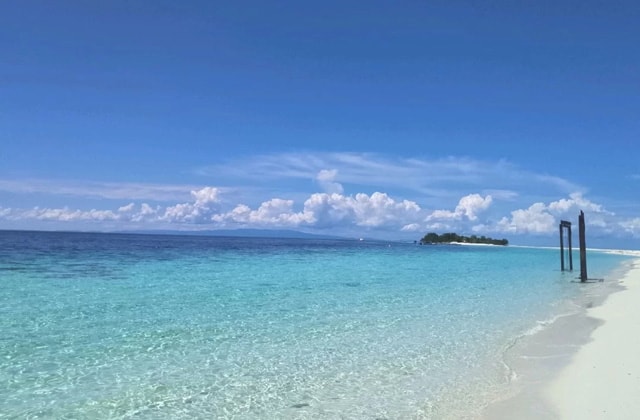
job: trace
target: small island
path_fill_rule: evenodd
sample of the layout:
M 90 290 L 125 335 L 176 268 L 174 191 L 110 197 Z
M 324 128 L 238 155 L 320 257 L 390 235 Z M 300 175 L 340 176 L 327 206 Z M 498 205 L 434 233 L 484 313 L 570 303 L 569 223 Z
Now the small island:
M 508 245 L 508 239 L 494 239 L 489 237 L 472 235 L 468 236 L 459 235 L 455 233 L 445 233 L 440 235 L 432 232 L 425 235 L 419 242 L 421 245 L 430 244 L 456 243 L 473 244 L 478 244 L 499 245 L 504 246 Z

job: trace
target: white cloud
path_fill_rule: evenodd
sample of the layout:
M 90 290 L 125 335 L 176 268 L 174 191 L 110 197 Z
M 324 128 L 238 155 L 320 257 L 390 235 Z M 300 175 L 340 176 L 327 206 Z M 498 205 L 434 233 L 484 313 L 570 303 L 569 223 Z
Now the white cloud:
M 241 204 L 238 205 L 232 210 L 230 212 L 212 215 L 211 220 L 214 222 L 223 223 L 221 224 L 236 223 L 242 225 L 249 224 L 251 220 L 251 213 L 252 211 L 247 205 Z
M 191 191 L 192 202 L 183 203 L 167 207 L 161 212 L 160 206 L 152 207 L 146 203 L 142 203 L 138 208 L 133 202 L 118 208 L 117 211 L 93 209 L 89 210 L 71 209 L 67 207 L 59 208 L 44 208 L 36 207 L 32 209 L 1 209 L 0 217 L 9 220 L 31 220 L 69 222 L 77 222 L 81 221 L 90 222 L 110 221 L 131 222 L 140 222 L 144 221 L 153 222 L 188 223 L 207 223 L 215 209 L 213 205 L 219 201 L 219 189 L 212 187 L 206 187 Z
M 609 224 L 603 219 L 602 218 L 598 218 L 590 217 L 589 220 L 589 225 L 595 227 L 601 228 L 603 229 L 607 229 L 609 228 Z
M 433 231 L 437 232 L 438 231 L 448 231 L 448 232 L 456 230 L 453 224 L 446 223 L 440 222 L 436 222 L 434 223 L 429 223 L 425 225 L 424 226 L 424 230 L 433 232 Z
M 454 210 L 437 210 L 430 213 L 423 209 L 415 201 L 396 199 L 383 192 L 348 194 L 337 193 L 314 193 L 296 200 L 281 198 L 270 198 L 256 205 L 239 204 L 229 207 L 229 201 L 221 199 L 221 190 L 216 187 L 209 186 L 189 191 L 191 200 L 167 206 L 151 205 L 144 203 L 129 202 L 112 210 L 99 209 L 43 208 L 21 209 L 0 207 L 0 219 L 6 222 L 29 221 L 85 222 L 89 223 L 112 222 L 109 226 L 167 228 L 175 224 L 180 225 L 179 229 L 188 229 L 197 225 L 212 228 L 237 228 L 242 227 L 331 229 L 335 232 L 360 228 L 372 231 L 376 229 L 401 232 L 449 231 L 504 232 L 515 234 L 547 234 L 556 232 L 560 218 L 572 219 L 581 208 L 590 215 L 589 224 L 600 232 L 612 232 L 615 227 L 621 227 L 631 234 L 640 236 L 640 219 L 632 219 L 621 222 L 612 219 L 614 215 L 599 204 L 587 199 L 581 192 L 575 192 L 564 198 L 547 203 L 537 202 L 527 208 L 514 210 L 497 222 L 486 220 L 472 226 L 470 222 L 478 222 L 480 214 L 490 208 L 494 202 L 493 195 L 470 194 L 460 197 Z M 338 175 L 338 170 L 321 170 L 314 175 L 318 182 L 333 183 Z M 512 197 L 507 191 L 503 196 Z
M 619 224 L 625 231 L 631 234 L 635 237 L 640 237 L 640 218 L 633 218 L 620 222 Z
M 355 220 L 355 213 L 353 207 L 353 198 L 347 197 L 340 194 L 335 194 L 317 193 L 312 195 L 304 202 L 304 209 L 313 215 L 316 226 L 320 227 L 324 227 L 338 224 L 342 224 L 349 221 Z
M 13 220 L 32 219 L 44 221 L 62 221 L 66 222 L 81 221 L 114 221 L 119 220 L 119 215 L 110 210 L 102 210 L 92 209 L 87 211 L 77 210 L 79 209 L 74 210 L 67 208 L 46 208 L 42 209 L 37 207 L 36 208 L 22 212 L 16 212 L 13 216 Z
M 427 221 L 440 219 L 441 220 L 453 220 L 460 219 L 462 214 L 458 214 L 454 211 L 444 210 L 435 210 L 427 217 Z
M 123 206 L 122 205 L 119 209 L 118 207 L 118 212 L 123 213 L 130 213 L 134 211 L 135 205 L 133 202 L 127 205 Z
M 219 199 L 219 189 L 214 187 L 205 187 L 199 190 L 191 191 L 191 194 L 196 200 L 195 206 L 202 206 L 217 202 Z
M 142 203 L 140 211 L 132 217 L 132 220 L 136 222 L 152 219 L 156 217 L 159 211 L 159 207 L 153 208 L 146 203 Z
M 335 179 L 338 172 L 338 171 L 334 169 L 332 170 L 328 170 L 324 169 L 320 171 L 319 171 L 316 177 L 316 179 L 320 182 L 333 182 Z
M 415 202 L 405 200 L 397 202 L 384 193 L 376 192 L 369 196 L 361 193 L 356 195 L 354 205 L 354 210 L 357 217 L 356 224 L 367 226 L 372 226 L 395 225 L 404 221 L 414 219 L 418 216 L 421 209 Z
M 464 216 L 469 220 L 473 221 L 477 219 L 477 214 L 488 208 L 491 204 L 493 199 L 490 195 L 483 197 L 478 194 L 469 194 L 469 195 L 462 197 L 459 201 L 454 211 L 444 210 L 435 210 L 432 214 L 427 217 L 427 221 L 436 220 L 461 220 Z
M 200 188 L 192 185 L 170 185 L 135 183 L 91 182 L 85 182 L 58 180 L 28 179 L 22 180 L 14 180 L 0 179 L 0 191 L 21 194 L 46 194 L 61 195 L 91 198 L 98 198 L 124 200 L 138 200 L 171 201 L 180 200 L 188 198 L 188 191 Z
M 557 229 L 555 217 L 547 212 L 547 207 L 541 202 L 532 204 L 528 209 L 521 209 L 511 212 L 511 218 L 504 217 L 498 222 L 497 227 L 499 231 L 518 234 L 531 233 L 536 234 L 553 232 Z
M 121 220 L 126 220 L 134 222 L 151 221 L 155 220 L 158 216 L 160 209 L 160 207 L 153 208 L 146 203 L 141 203 L 139 210 L 136 209 L 137 206 L 133 203 L 128 204 L 128 205 L 120 207 L 118 211 Z
M 416 223 L 412 223 L 406 225 L 401 228 L 401 231 L 410 232 L 418 232 L 422 230 L 422 228 L 420 224 Z
M 289 225 L 296 226 L 307 220 L 304 216 L 294 212 L 293 209 L 293 201 L 275 198 L 266 202 L 262 203 L 258 209 L 250 213 L 250 221 L 258 224 L 275 225 Z
M 191 191 L 191 195 L 196 201 L 187 203 L 183 203 L 172 206 L 166 208 L 164 214 L 160 218 L 161 220 L 174 223 L 205 223 L 210 222 L 211 218 L 215 209 L 212 205 L 218 202 L 219 189 L 212 187 L 205 187 L 201 189 Z
M 236 224 L 243 226 L 262 227 L 297 227 L 302 225 L 311 224 L 314 220 L 312 215 L 306 212 L 295 212 L 293 209 L 293 201 L 275 198 L 261 204 L 258 209 L 254 210 L 243 204 L 237 206 L 231 211 L 227 213 L 212 215 L 211 221 L 221 223 L 226 226 Z
M 332 170 L 324 170 L 319 171 L 316 177 L 316 179 L 325 192 L 331 194 L 333 193 L 342 194 L 344 190 L 342 185 L 336 181 L 338 171 L 334 169 Z
M 466 216 L 470 220 L 477 220 L 477 213 L 487 209 L 491 205 L 492 201 L 492 197 L 489 195 L 484 198 L 478 194 L 471 194 L 461 198 L 457 207 L 455 211 L 461 213 Z
M 576 211 L 581 210 L 597 213 L 614 214 L 605 210 L 602 205 L 593 202 L 583 197 L 582 193 L 578 192 L 575 192 L 570 194 L 568 199 L 563 199 L 553 202 L 548 205 L 548 209 L 552 212 L 559 214 L 567 213 L 574 210 Z
M 569 219 L 576 216 L 579 210 L 583 210 L 587 213 L 598 216 L 590 220 L 590 225 L 602 229 L 607 229 L 608 223 L 604 217 L 614 215 L 601 205 L 593 202 L 584 197 L 580 192 L 570 193 L 569 198 L 565 198 L 552 202 L 547 205 L 541 202 L 535 203 L 528 208 L 516 210 L 511 212 L 511 217 L 504 217 L 499 221 L 495 227 L 498 231 L 521 234 L 544 234 L 554 232 L 557 230 L 560 219 Z M 482 225 L 478 225 L 475 229 L 479 231 L 491 230 L 490 226 Z
M 259 208 L 254 210 L 245 205 L 239 205 L 229 212 L 212 216 L 212 221 L 222 223 L 226 226 L 233 223 L 255 226 L 324 227 L 346 227 L 350 226 L 371 227 L 394 227 L 401 228 L 410 222 L 419 219 L 421 210 L 417 204 L 408 200 L 397 201 L 383 193 L 377 192 L 369 195 L 361 193 L 354 196 L 346 196 L 335 193 L 331 194 L 321 193 L 312 194 L 305 202 L 302 211 L 297 212 L 293 209 L 294 204 L 292 200 L 273 199 L 261 204 Z
M 396 201 L 384 193 L 376 192 L 370 195 L 362 193 L 356 194 L 355 197 L 336 194 L 317 193 L 312 195 L 304 204 L 304 212 L 312 214 L 317 226 L 325 226 L 339 224 L 351 224 L 364 227 L 378 227 L 403 226 L 419 218 L 421 211 L 420 207 L 414 202 L 406 200 Z
M 339 228 L 343 226 L 402 230 L 406 232 L 423 229 L 468 229 L 488 208 L 495 212 L 494 201 L 501 201 L 500 205 L 516 199 L 529 203 L 541 200 L 540 196 L 559 190 L 564 194 L 582 189 L 566 180 L 544 174 L 535 174 L 503 160 L 483 161 L 461 157 L 449 157 L 438 159 L 416 158 L 399 158 L 363 153 L 287 153 L 252 157 L 202 169 L 202 175 L 215 175 L 217 182 L 226 182 L 234 188 L 202 186 L 35 180 L 0 180 L 0 191 L 16 194 L 12 199 L 22 199 L 19 194 L 30 193 L 64 195 L 82 198 L 120 200 L 111 210 L 80 210 L 60 209 L 18 210 L 1 210 L 0 215 L 3 219 L 66 220 L 109 220 L 124 223 L 147 223 L 165 227 L 174 224 L 192 224 L 217 226 L 290 226 Z M 586 211 L 609 213 L 577 192 L 566 198 L 549 204 L 546 212 L 554 217 L 581 207 Z M 298 185 L 319 186 L 321 190 L 292 192 L 292 180 Z M 511 214 L 499 227 L 518 226 Z M 497 229 L 498 224 L 484 220 L 487 229 Z M 429 213 L 421 208 L 450 209 L 458 199 L 453 210 L 437 210 Z M 256 181 L 248 186 L 237 185 L 247 181 Z M 466 195 L 470 189 L 481 193 Z M 359 188 L 347 194 L 348 188 Z
M 509 190 L 491 189 L 482 191 L 487 195 L 491 195 L 490 196 L 495 199 L 505 201 L 512 201 L 516 199 L 519 195 L 517 192 Z
M 534 173 L 503 160 L 493 161 L 483 161 L 462 157 L 450 157 L 437 159 L 411 158 L 397 158 L 365 153 L 286 153 L 278 154 L 246 157 L 241 160 L 201 168 L 196 171 L 199 175 L 214 176 L 218 179 L 244 180 L 251 182 L 268 182 L 271 187 L 279 182 L 285 182 L 295 179 L 299 179 L 334 182 L 333 174 L 339 174 L 341 186 L 345 184 L 377 188 L 410 190 L 423 195 L 449 199 L 453 196 L 458 196 L 472 188 L 485 188 L 513 196 L 514 190 L 527 192 L 541 191 L 545 193 L 556 190 L 563 194 L 581 190 L 581 187 L 565 179 L 544 174 Z M 338 190 L 324 190 L 328 193 L 344 193 Z

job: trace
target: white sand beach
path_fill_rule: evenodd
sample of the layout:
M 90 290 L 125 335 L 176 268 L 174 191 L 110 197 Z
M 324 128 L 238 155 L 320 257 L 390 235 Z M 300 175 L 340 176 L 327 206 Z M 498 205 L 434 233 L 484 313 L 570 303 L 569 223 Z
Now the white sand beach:
M 526 344 L 526 350 L 513 361 L 523 373 L 515 387 L 514 395 L 490 405 L 483 414 L 484 419 L 555 419 L 565 420 L 586 419 L 613 419 L 620 420 L 640 418 L 640 251 L 606 251 L 639 257 L 632 262 L 632 268 L 613 286 L 621 289 L 612 293 L 599 305 L 588 305 L 585 313 L 568 316 L 555 322 L 554 326 Z M 533 364 L 530 359 L 537 359 Z
M 613 294 L 601 305 L 588 310 L 588 316 L 605 321 L 602 325 L 594 331 L 591 337 L 592 341 L 581 347 L 571 362 L 547 388 L 545 394 L 560 419 L 640 419 L 640 258 L 634 264 L 634 268 L 620 281 L 626 290 Z

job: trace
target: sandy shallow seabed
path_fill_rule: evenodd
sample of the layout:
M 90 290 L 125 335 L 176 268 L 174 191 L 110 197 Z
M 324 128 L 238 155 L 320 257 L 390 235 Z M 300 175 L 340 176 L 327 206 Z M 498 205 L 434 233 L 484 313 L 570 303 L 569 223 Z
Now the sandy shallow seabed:
M 638 257 L 630 262 L 617 280 L 578 285 L 585 288 L 584 298 L 575 303 L 575 309 L 560 317 L 548 328 L 537 334 L 525 338 L 505 356 L 505 362 L 515 371 L 510 394 L 490 405 L 483 411 L 482 419 L 640 419 L 640 251 L 620 251 L 611 252 Z

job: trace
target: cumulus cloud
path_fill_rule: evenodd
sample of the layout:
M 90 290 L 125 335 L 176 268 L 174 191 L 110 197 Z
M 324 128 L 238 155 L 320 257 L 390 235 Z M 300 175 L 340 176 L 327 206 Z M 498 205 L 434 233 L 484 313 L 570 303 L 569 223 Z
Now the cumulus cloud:
M 593 202 L 584 197 L 581 192 L 576 192 L 569 195 L 569 198 L 565 198 L 546 204 L 539 202 L 532 204 L 529 208 L 512 211 L 510 217 L 504 217 L 493 227 L 485 225 L 479 225 L 475 227 L 475 231 L 485 231 L 493 229 L 503 232 L 521 234 L 548 234 L 556 231 L 560 219 L 573 217 L 581 210 L 591 214 L 601 216 L 591 220 L 590 224 L 603 229 L 607 228 L 608 224 L 602 216 L 611 216 L 614 214 L 608 211 L 601 205 Z
M 416 223 L 412 223 L 406 225 L 401 228 L 401 231 L 408 232 L 417 232 L 422 230 L 422 228 L 420 224 Z
M 317 193 L 312 195 L 304 202 L 304 209 L 314 215 L 314 221 L 318 227 L 324 227 L 338 224 L 342 224 L 346 221 L 355 220 L 355 214 L 353 202 L 353 198 L 347 197 L 340 194 L 335 194 Z
M 306 212 L 298 213 L 293 211 L 293 200 L 276 199 L 278 198 L 262 203 L 257 210 L 251 213 L 253 220 L 262 224 L 273 225 L 284 225 L 297 226 L 304 223 L 313 222 L 313 217 Z
M 144 202 L 137 211 L 134 202 L 127 205 L 119 207 L 117 211 L 93 209 L 89 210 L 71 209 L 67 207 L 59 208 L 43 208 L 37 207 L 30 209 L 12 209 L 8 208 L 0 209 L 0 218 L 13 221 L 24 220 L 54 221 L 61 222 L 79 222 L 132 221 L 137 222 L 145 220 L 153 220 L 153 216 L 157 215 L 158 208 L 154 209 Z
M 275 198 L 262 202 L 256 209 L 244 204 L 239 204 L 228 211 L 221 211 L 220 190 L 214 187 L 205 187 L 191 192 L 191 201 L 164 207 L 157 206 L 153 207 L 146 203 L 138 204 L 131 202 L 121 206 L 114 210 L 73 210 L 68 208 L 54 209 L 44 209 L 36 208 L 29 210 L 0 209 L 0 216 L 6 220 L 44 220 L 64 222 L 77 221 L 116 221 L 126 223 L 184 224 L 208 225 L 212 227 L 260 227 L 264 228 L 287 227 L 330 228 L 334 229 L 359 227 L 370 229 L 397 229 L 404 232 L 417 231 L 426 228 L 443 228 L 449 225 L 440 221 L 424 224 L 426 213 L 416 202 L 409 200 L 397 200 L 385 193 L 375 192 L 371 194 L 359 193 L 352 196 L 335 193 L 313 193 L 296 210 L 294 200 Z M 483 197 L 476 194 L 471 194 L 460 199 L 454 213 L 456 218 L 464 218 L 475 220 L 477 213 L 491 205 L 491 196 Z M 332 180 L 335 174 L 328 172 L 321 175 L 322 180 Z
M 159 205 L 154 208 L 147 203 L 143 203 L 138 207 L 135 203 L 131 203 L 127 205 L 118 208 L 118 212 L 120 216 L 120 220 L 132 221 L 133 222 L 152 221 L 156 219 L 160 211 Z
M 158 214 L 160 207 L 153 208 L 146 203 L 142 203 L 141 206 L 140 211 L 132 217 L 132 220 L 137 222 L 139 221 L 152 219 Z
M 472 221 L 477 220 L 477 214 L 487 209 L 491 204 L 493 200 L 491 194 L 484 197 L 478 194 L 469 194 L 469 195 L 462 197 L 459 201 L 454 211 L 444 210 L 435 210 L 432 214 L 427 217 L 427 221 L 436 220 L 460 220 L 464 217 Z
M 528 209 L 519 209 L 512 212 L 510 218 L 504 217 L 498 222 L 497 226 L 498 230 L 505 232 L 518 234 L 529 233 L 539 234 L 540 233 L 549 233 L 556 230 L 556 220 L 553 215 L 547 212 L 547 206 L 543 203 L 539 202 L 532 204 Z
M 118 210 L 118 212 L 125 213 L 130 213 L 134 211 L 135 205 L 133 202 L 127 205 L 123 206 L 121 206 Z
M 339 194 L 329 194 L 321 193 L 313 194 L 304 204 L 304 212 L 312 214 L 317 226 L 325 226 L 339 224 L 351 224 L 364 227 L 403 226 L 409 221 L 414 221 L 419 217 L 421 210 L 416 203 L 408 200 L 396 201 L 384 193 L 376 192 L 370 195 L 360 193 L 353 196 L 346 196 Z
M 487 209 L 491 205 L 492 201 L 492 196 L 489 195 L 484 198 L 478 194 L 471 194 L 461 198 L 455 210 L 458 213 L 460 213 L 467 217 L 470 220 L 477 220 L 477 213 Z
M 627 220 L 623 222 L 613 221 L 612 214 L 601 205 L 590 200 L 579 192 L 549 203 L 537 202 L 526 208 L 514 210 L 496 222 L 486 221 L 478 223 L 479 215 L 493 205 L 493 195 L 469 194 L 461 197 L 453 210 L 437 210 L 430 213 L 423 209 L 414 201 L 394 198 L 383 192 L 363 193 L 348 195 L 337 192 L 322 192 L 310 194 L 304 201 L 280 198 L 272 198 L 254 206 L 239 204 L 224 208 L 227 201 L 221 199 L 221 189 L 209 186 L 189 191 L 191 200 L 167 206 L 152 205 L 145 203 L 128 202 L 112 210 L 97 209 L 45 208 L 20 209 L 0 207 L 0 221 L 86 222 L 90 223 L 113 222 L 124 228 L 130 224 L 139 227 L 143 224 L 152 227 L 167 227 L 177 224 L 186 230 L 190 224 L 212 228 L 235 228 L 244 227 L 277 228 L 281 227 L 296 228 L 347 230 L 356 228 L 390 230 L 401 232 L 448 231 L 472 230 L 476 232 L 503 232 L 515 234 L 547 234 L 555 232 L 560 218 L 572 219 L 581 209 L 590 214 L 590 225 L 602 232 L 612 231 L 614 227 L 621 227 L 630 234 L 640 236 L 640 218 Z M 341 189 L 335 181 L 338 174 L 337 170 L 320 170 L 316 175 L 316 181 L 327 183 L 330 189 Z M 506 192 L 505 197 L 512 196 Z
M 191 195 L 194 197 L 196 202 L 195 205 L 199 205 L 202 206 L 217 202 L 219 199 L 219 189 L 214 187 L 205 187 L 199 190 L 191 191 Z
M 211 220 L 217 222 L 225 224 L 230 223 L 235 223 L 243 225 L 245 224 L 249 224 L 251 220 L 251 215 L 252 211 L 251 208 L 243 204 L 239 204 L 232 210 L 226 213 L 216 214 L 212 215 Z
M 602 205 L 593 202 L 583 197 L 582 193 L 578 192 L 571 193 L 568 199 L 563 199 L 550 203 L 548 207 L 550 211 L 559 214 L 566 213 L 570 211 L 576 211 L 581 210 L 596 213 L 614 214 L 604 209 Z
M 214 187 L 206 187 L 199 190 L 192 190 L 191 194 L 195 201 L 186 203 L 177 204 L 166 208 L 164 213 L 159 220 L 175 223 L 206 223 L 210 221 L 215 208 L 213 205 L 218 202 L 219 190 Z
M 342 194 L 344 190 L 342 185 L 336 181 L 338 171 L 334 169 L 332 170 L 324 170 L 319 171 L 316 177 L 316 180 L 326 193 L 333 193 Z
M 631 234 L 635 237 L 640 237 L 640 218 L 631 218 L 633 219 L 626 220 L 619 223 L 620 226 L 627 232 Z
M 397 201 L 383 193 L 377 192 L 370 195 L 361 193 L 354 196 L 347 196 L 336 193 L 314 193 L 305 201 L 301 211 L 295 211 L 293 200 L 274 199 L 264 202 L 255 211 L 245 205 L 238 205 L 232 211 L 212 216 L 212 221 L 226 225 L 235 224 L 256 226 L 321 227 L 346 227 L 350 226 L 371 227 L 394 227 L 401 228 L 410 222 L 419 219 L 421 209 L 416 203 L 407 200 Z
M 275 198 L 262 203 L 258 209 L 254 210 L 243 204 L 236 206 L 232 211 L 225 213 L 213 215 L 211 220 L 222 224 L 226 226 L 236 224 L 236 225 L 260 227 L 294 227 L 314 223 L 313 215 L 306 212 L 295 212 L 293 209 L 293 201 Z
M 115 211 L 93 209 L 89 210 L 71 209 L 67 207 L 59 208 L 44 208 L 36 207 L 32 209 L 14 209 L 6 208 L 0 209 L 0 218 L 16 221 L 23 220 L 55 221 L 60 222 L 98 222 L 105 221 L 138 222 L 147 221 L 156 222 L 160 221 L 190 223 L 200 223 L 208 220 L 214 209 L 213 204 L 218 201 L 219 189 L 212 187 L 206 187 L 201 189 L 190 191 L 194 201 L 167 207 L 161 212 L 160 206 L 152 207 L 148 203 L 143 203 L 139 206 L 132 202 L 119 208 Z
M 92 209 L 87 211 L 77 210 L 79 209 L 73 210 L 66 207 L 64 208 L 46 208 L 42 209 L 37 207 L 36 208 L 26 211 L 16 216 L 22 219 L 32 219 L 46 221 L 63 221 L 67 222 L 74 221 L 114 221 L 119 219 L 118 214 L 110 210 L 102 210 Z

